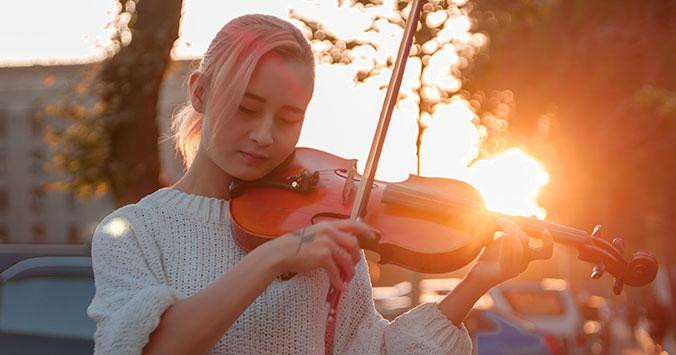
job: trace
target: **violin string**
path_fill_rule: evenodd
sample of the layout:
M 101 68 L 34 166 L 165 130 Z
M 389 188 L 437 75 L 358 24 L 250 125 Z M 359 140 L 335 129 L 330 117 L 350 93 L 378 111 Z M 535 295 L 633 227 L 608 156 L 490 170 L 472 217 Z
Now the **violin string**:
M 491 213 L 475 206 L 476 202 L 472 199 L 460 196 L 453 197 L 454 201 L 445 200 L 439 201 L 439 199 L 430 197 L 426 193 L 406 188 L 397 187 L 396 191 L 405 198 L 408 198 L 408 204 L 412 204 L 412 201 L 420 201 L 414 204 L 419 208 L 430 207 L 437 207 L 441 204 L 455 208 L 461 208 L 468 209 L 476 213 L 492 215 Z M 524 216 L 519 222 L 532 228 L 542 230 L 546 228 L 552 233 L 564 236 L 568 239 L 574 242 L 585 242 L 588 236 L 586 232 L 574 228 L 561 225 L 551 222 L 543 220 L 532 221 Z M 339 169 L 324 169 L 315 171 L 320 175 L 333 174 L 339 174 Z M 355 181 L 361 181 L 359 177 L 355 177 Z M 546 225 L 543 228 L 542 224 Z
M 461 202 L 452 201 L 440 201 L 437 199 L 431 198 L 424 194 L 411 192 L 404 188 L 398 188 L 398 192 L 410 199 L 407 203 L 411 204 L 411 201 L 422 201 L 416 204 L 418 207 L 434 207 L 440 204 L 450 205 L 454 208 L 466 208 L 478 213 L 491 215 L 490 213 L 481 209 L 471 206 L 469 202 L 475 202 L 467 198 L 461 197 L 453 197 Z M 554 234 L 566 236 L 570 241 L 579 243 L 586 241 L 587 233 L 579 230 L 547 221 L 531 221 L 526 218 L 524 218 L 519 221 L 535 229 L 543 230 L 541 224 L 546 224 L 546 228 Z M 581 237 L 580 232 L 584 233 Z

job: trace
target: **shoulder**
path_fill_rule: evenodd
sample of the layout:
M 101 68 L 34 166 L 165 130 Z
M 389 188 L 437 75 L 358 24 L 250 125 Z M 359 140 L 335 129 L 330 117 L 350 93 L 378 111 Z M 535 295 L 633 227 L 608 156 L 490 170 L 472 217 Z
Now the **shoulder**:
M 100 221 L 95 230 L 92 240 L 92 254 L 96 254 L 96 250 L 108 250 L 112 248 L 121 247 L 125 249 L 132 248 L 140 248 L 144 249 L 154 244 L 155 229 L 158 224 L 158 214 L 152 199 L 156 192 L 145 197 L 136 203 L 123 206 L 116 209 L 107 215 Z
M 127 205 L 113 211 L 102 219 L 97 226 L 92 237 L 92 257 L 96 259 L 99 256 L 103 254 L 109 254 L 115 250 L 126 251 L 139 248 L 139 239 L 144 237 L 145 232 L 142 221 L 138 219 L 137 205 Z
M 104 217 L 97 226 L 96 231 L 106 233 L 113 231 L 119 232 L 124 229 L 128 229 L 136 234 L 143 234 L 148 225 L 152 223 L 154 219 L 157 219 L 157 208 L 159 204 L 157 201 L 157 197 L 163 189 L 160 189 L 144 197 L 136 203 L 128 204 L 116 209 Z
M 118 208 L 107 215 L 100 221 L 95 230 L 94 235 L 95 238 L 101 235 L 108 235 L 114 237 L 124 234 L 128 235 L 132 234 L 137 235 L 144 232 L 142 230 L 144 214 L 142 208 L 135 204 L 130 204 L 122 207 Z

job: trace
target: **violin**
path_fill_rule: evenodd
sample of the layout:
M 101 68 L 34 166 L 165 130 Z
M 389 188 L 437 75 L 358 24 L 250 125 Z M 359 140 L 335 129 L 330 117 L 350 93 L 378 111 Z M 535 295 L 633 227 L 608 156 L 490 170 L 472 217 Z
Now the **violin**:
M 599 225 L 590 233 L 582 230 L 535 218 L 510 216 L 487 210 L 481 195 L 473 186 L 458 180 L 410 175 L 404 182 L 390 183 L 374 180 L 370 186 L 368 209 L 361 220 L 380 232 L 376 241 L 359 237 L 360 248 L 377 252 L 380 258 L 379 262 L 393 264 L 421 273 L 444 273 L 456 270 L 470 263 L 492 239 L 492 231 L 496 230 L 495 220 L 499 217 L 514 219 L 528 235 L 540 237 L 544 229 L 549 230 L 555 242 L 577 249 L 578 259 L 595 264 L 591 277 L 598 278 L 606 271 L 615 277 L 614 292 L 619 294 L 625 284 L 631 286 L 643 286 L 654 280 L 658 268 L 656 259 L 646 250 L 638 250 L 625 259 L 622 238 L 616 238 L 611 242 L 601 238 Z M 362 180 L 356 169 L 357 159 L 345 159 L 326 152 L 309 148 L 297 148 L 292 156 L 281 166 L 260 180 L 249 182 L 240 181 L 231 185 L 230 212 L 234 239 L 243 250 L 250 251 L 269 240 L 322 221 L 348 218 L 356 197 L 357 186 Z

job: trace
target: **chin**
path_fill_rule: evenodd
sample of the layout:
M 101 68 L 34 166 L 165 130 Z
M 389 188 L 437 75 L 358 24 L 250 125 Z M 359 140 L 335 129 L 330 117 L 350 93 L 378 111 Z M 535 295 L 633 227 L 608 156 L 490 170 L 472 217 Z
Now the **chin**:
M 242 181 L 250 181 L 257 180 L 263 177 L 269 173 L 273 169 L 264 169 L 260 168 L 256 169 L 250 167 L 238 168 L 235 173 L 230 175 Z

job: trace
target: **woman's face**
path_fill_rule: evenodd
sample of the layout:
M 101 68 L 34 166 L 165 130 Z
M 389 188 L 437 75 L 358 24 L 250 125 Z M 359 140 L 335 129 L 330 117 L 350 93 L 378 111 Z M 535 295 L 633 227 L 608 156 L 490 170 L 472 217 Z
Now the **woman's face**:
M 243 180 L 254 180 L 262 177 L 283 162 L 294 150 L 300 134 L 306 110 L 312 95 L 313 87 L 311 67 L 298 61 L 281 59 L 272 55 L 265 55 L 259 62 L 245 91 L 244 96 L 231 118 L 225 120 L 216 132 L 210 132 L 214 135 L 212 144 L 207 144 L 207 153 L 210 159 L 230 176 Z M 225 119 L 219 116 L 216 120 Z

